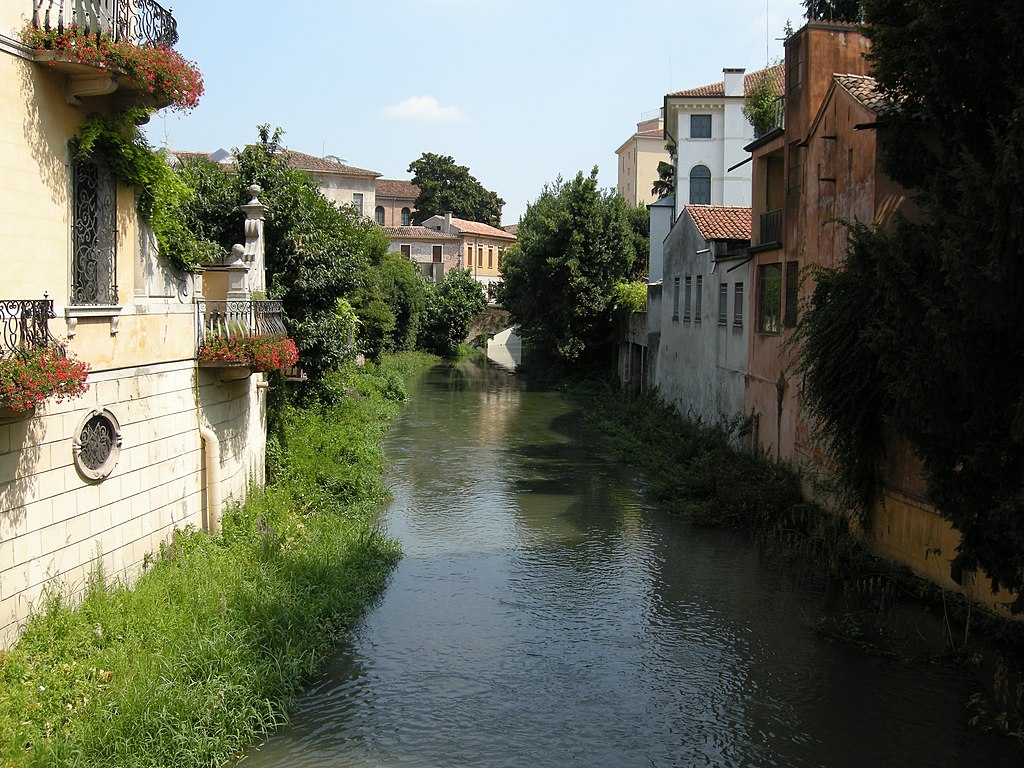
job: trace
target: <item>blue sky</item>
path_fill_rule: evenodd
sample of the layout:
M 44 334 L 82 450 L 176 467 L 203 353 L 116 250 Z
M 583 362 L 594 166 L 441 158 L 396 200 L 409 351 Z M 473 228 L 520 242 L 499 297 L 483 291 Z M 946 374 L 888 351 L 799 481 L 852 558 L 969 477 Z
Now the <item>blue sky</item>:
M 408 178 L 407 165 L 426 151 L 451 155 L 505 200 L 504 223 L 515 223 L 546 182 L 599 166 L 602 187 L 615 186 L 615 151 L 631 134 L 644 113 L 660 107 L 665 93 L 721 80 L 722 67 L 758 69 L 782 53 L 780 38 L 787 18 L 798 28 L 803 20 L 800 0 L 722 0 L 715 2 L 649 0 L 641 3 L 571 0 L 399 0 L 378 3 L 349 1 L 289 3 L 253 0 L 243 3 L 177 1 L 172 5 L 180 33 L 179 51 L 201 67 L 207 91 L 199 107 L 188 115 L 155 115 L 146 131 L 154 144 L 180 150 L 230 149 L 254 140 L 259 123 L 283 128 L 287 147 L 316 155 L 332 154 L 355 166 L 382 172 L 386 178 Z

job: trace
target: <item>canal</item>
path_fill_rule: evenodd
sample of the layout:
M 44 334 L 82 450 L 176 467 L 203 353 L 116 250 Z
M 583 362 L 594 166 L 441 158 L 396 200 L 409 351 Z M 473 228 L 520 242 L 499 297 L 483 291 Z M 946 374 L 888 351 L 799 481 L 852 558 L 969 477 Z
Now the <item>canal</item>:
M 972 690 L 961 673 L 939 666 L 874 657 L 823 641 L 812 629 L 823 610 L 821 594 L 794 576 L 793 567 L 740 533 L 692 528 L 645 499 L 642 475 L 610 460 L 576 408 L 556 393 L 530 390 L 521 379 L 496 367 L 438 367 L 419 385 L 386 441 L 394 499 L 381 523 L 405 550 L 385 595 L 298 703 L 293 723 L 245 755 L 242 765 L 303 767 L 606 766 L 610 768 L 686 766 L 929 766 L 1017 766 L 1019 754 L 1011 744 L 968 727 L 964 703 Z

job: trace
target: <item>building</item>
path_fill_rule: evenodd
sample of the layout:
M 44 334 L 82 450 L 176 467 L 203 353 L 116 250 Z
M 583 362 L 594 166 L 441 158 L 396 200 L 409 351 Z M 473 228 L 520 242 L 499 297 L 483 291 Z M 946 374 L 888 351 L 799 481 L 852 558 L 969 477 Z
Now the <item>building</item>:
M 407 226 L 412 225 L 412 215 L 416 210 L 415 203 L 420 193 L 420 188 L 410 181 L 399 180 L 377 179 L 375 183 L 375 191 L 376 201 L 374 217 L 377 224 L 388 227 Z
M 687 205 L 665 242 L 665 262 L 660 307 L 658 361 L 653 382 L 663 399 L 689 418 L 709 425 L 743 413 L 747 368 L 747 293 L 749 282 L 750 209 L 746 207 L 704 206 Z
M 783 68 L 778 65 L 746 75 L 743 69 L 723 69 L 723 81 L 665 95 L 664 102 L 665 140 L 675 147 L 674 175 L 676 195 L 676 219 L 680 216 L 685 205 L 703 205 L 750 206 L 751 180 L 749 169 L 743 165 L 749 156 L 744 148 L 754 137 L 754 129 L 742 112 L 745 95 L 765 76 L 777 84 Z
M 376 181 L 381 175 L 380 173 L 347 165 L 330 158 L 321 158 L 292 150 L 281 150 L 292 167 L 306 172 L 315 180 L 324 196 L 340 206 L 353 205 L 359 215 L 369 217 L 376 209 Z
M 21 43 L 19 32 L 28 21 L 40 29 L 76 12 L 70 0 L 36 5 L 5 3 L 0 11 L 0 104 L 6 119 L 0 121 L 0 267 L 5 277 L 0 300 L 0 365 L 46 348 L 73 356 L 91 365 L 85 395 L 61 402 L 48 398 L 32 410 L 16 410 L 0 402 L 0 647 L 13 641 L 24 621 L 48 593 L 81 594 L 93 573 L 131 582 L 178 527 L 218 529 L 222 503 L 244 498 L 251 483 L 261 483 L 264 471 L 266 394 L 264 376 L 244 366 L 199 364 L 199 345 L 221 332 L 232 336 L 284 334 L 280 302 L 252 301 L 251 292 L 262 289 L 262 206 L 256 198 L 245 207 L 247 229 L 228 264 L 201 275 L 178 271 L 157 253 L 153 233 L 136 211 L 135 191 L 116 178 L 100 152 L 87 159 L 76 157 L 71 142 L 90 113 L 107 114 L 133 106 L 163 106 L 170 98 L 143 90 L 138 82 L 108 68 L 66 62 L 58 51 L 40 52 Z M 136 46 L 172 46 L 178 38 L 174 16 L 156 4 L 112 3 L 115 12 L 96 21 L 107 34 Z
M 450 214 L 432 216 L 424 222 L 422 226 L 447 234 L 453 234 L 459 237 L 462 259 L 459 267 L 469 269 L 491 297 L 500 281 L 499 269 L 505 249 L 516 241 L 516 237 L 505 230 L 485 224 L 452 217 Z
M 458 235 L 445 233 L 423 226 L 383 226 L 383 230 L 389 241 L 389 252 L 399 253 L 417 264 L 425 276 L 430 277 L 433 282 L 440 282 L 448 271 L 458 268 L 461 260 L 461 241 Z
M 671 156 L 665 148 L 664 126 L 661 114 L 638 122 L 636 132 L 616 150 L 618 172 L 617 191 L 631 206 L 653 203 L 658 198 L 651 192 L 654 182 L 659 179 L 658 168 L 659 162 L 671 162 Z

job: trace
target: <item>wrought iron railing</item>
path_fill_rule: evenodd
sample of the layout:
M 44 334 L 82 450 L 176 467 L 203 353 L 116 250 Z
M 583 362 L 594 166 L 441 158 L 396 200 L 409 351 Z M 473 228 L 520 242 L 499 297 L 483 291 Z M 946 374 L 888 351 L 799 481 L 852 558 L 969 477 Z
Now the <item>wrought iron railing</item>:
M 0 323 L 2 323 L 2 336 L 0 336 L 0 357 L 14 356 L 27 349 L 44 347 L 50 345 L 59 346 L 49 331 L 48 321 L 56 317 L 54 310 L 53 300 L 46 298 L 41 299 L 0 299 Z
M 287 336 L 287 331 L 284 322 L 282 302 L 278 300 L 261 300 L 209 301 L 201 300 L 196 302 L 198 337 L 197 341 L 200 346 L 206 339 L 221 338 L 237 338 L 259 336 Z
M 176 21 L 171 13 L 153 0 L 33 0 L 32 22 L 35 29 L 55 30 L 61 33 L 66 29 L 73 26 L 85 33 L 98 38 L 106 36 L 115 41 L 150 47 L 173 47 L 178 40 Z
M 781 243 L 782 217 L 782 209 L 776 209 L 760 214 L 760 227 L 758 245 L 777 243 Z

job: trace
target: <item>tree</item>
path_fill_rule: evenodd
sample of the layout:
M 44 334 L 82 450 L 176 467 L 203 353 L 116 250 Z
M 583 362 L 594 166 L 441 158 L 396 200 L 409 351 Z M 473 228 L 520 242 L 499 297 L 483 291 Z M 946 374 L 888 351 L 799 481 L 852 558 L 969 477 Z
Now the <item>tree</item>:
M 412 182 L 421 189 L 415 204 L 416 211 L 413 215 L 413 222 L 419 224 L 434 215 L 450 212 L 458 218 L 485 223 L 497 227 L 501 226 L 501 211 L 504 201 L 495 193 L 485 189 L 476 178 L 470 174 L 468 167 L 456 165 L 453 157 L 426 152 L 421 157 L 410 164 L 407 171 L 414 174 Z
M 863 20 L 863 0 L 803 0 L 807 20 L 813 20 L 847 22 L 855 23 Z
M 443 356 L 453 356 L 466 337 L 473 318 L 486 307 L 486 299 L 482 286 L 472 275 L 470 270 L 456 270 L 447 273 L 442 281 L 428 293 L 425 315 L 421 328 L 418 346 L 426 351 Z
M 835 394 L 819 388 L 817 398 L 834 401 L 819 417 L 840 424 L 842 407 L 854 407 L 869 392 L 871 409 L 860 408 L 863 461 L 871 468 L 878 451 L 871 439 L 883 426 L 908 441 L 922 463 L 930 500 L 962 535 L 957 561 L 966 571 L 980 566 L 994 582 L 1024 595 L 1024 341 L 1024 91 L 1024 58 L 1007 54 L 1018 49 L 1024 25 L 1016 0 L 989 0 L 980 6 L 948 0 L 865 0 L 865 25 L 873 46 L 870 56 L 879 90 L 893 102 L 878 131 L 887 173 L 915 193 L 921 216 L 898 222 L 891 232 L 857 230 L 843 270 L 818 285 L 812 301 L 834 315 L 816 331 L 824 341 L 833 339 L 833 351 L 804 361 L 823 370 L 855 345 L 873 365 L 860 369 L 855 388 L 831 376 Z M 842 290 L 848 310 L 839 312 L 831 295 Z M 949 50 L 970 52 L 963 57 L 948 57 Z M 1024 608 L 1019 596 L 1014 610 Z
M 674 193 L 675 189 L 674 174 L 674 166 L 671 162 L 659 161 L 657 168 L 658 179 L 653 183 L 651 193 L 656 196 L 660 200 L 669 195 Z
M 503 282 L 497 298 L 508 309 L 523 338 L 533 351 L 564 365 L 597 368 L 607 366 L 611 358 L 616 286 L 630 275 L 638 252 L 629 223 L 628 207 L 622 197 L 598 188 L 596 166 L 588 177 L 581 172 L 569 182 L 560 178 L 545 187 L 537 200 L 530 204 L 520 224 L 517 243 L 507 252 L 501 267 Z

